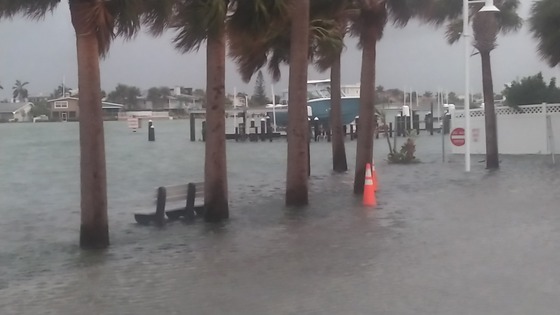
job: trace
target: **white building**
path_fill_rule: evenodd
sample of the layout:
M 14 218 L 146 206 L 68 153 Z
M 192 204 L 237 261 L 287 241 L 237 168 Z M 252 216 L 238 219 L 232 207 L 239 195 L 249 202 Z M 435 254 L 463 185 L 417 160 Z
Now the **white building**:
M 30 117 L 30 112 L 33 107 L 33 103 L 29 102 L 22 102 L 20 103 L 0 103 L 0 122 L 25 122 L 32 121 L 32 117 Z

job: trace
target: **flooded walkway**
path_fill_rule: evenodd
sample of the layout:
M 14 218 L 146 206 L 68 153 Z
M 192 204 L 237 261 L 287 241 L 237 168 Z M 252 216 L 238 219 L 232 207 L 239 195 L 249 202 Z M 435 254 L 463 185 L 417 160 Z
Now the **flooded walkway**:
M 547 156 L 502 157 L 502 170 L 488 174 L 478 156 L 473 159 L 473 172 L 465 175 L 462 156 L 453 156 L 445 163 L 441 163 L 441 140 L 438 136 L 417 138 L 418 156 L 424 163 L 410 166 L 389 165 L 383 160 L 387 152 L 385 140 L 376 141 L 377 167 L 381 183 L 377 209 L 365 209 L 351 193 L 353 174 L 337 175 L 330 174 L 330 143 L 312 143 L 311 205 L 304 209 L 286 209 L 283 205 L 285 170 L 285 142 L 263 143 L 228 143 L 231 210 L 232 220 L 222 225 L 172 223 L 163 229 L 136 226 L 132 212 L 150 209 L 153 186 L 201 179 L 203 143 L 189 143 L 187 121 L 159 123 L 155 143 L 148 143 L 144 134 L 131 134 L 122 123 L 107 124 L 111 249 L 101 253 L 81 252 L 77 246 L 79 219 L 77 124 L 0 125 L 0 133 L 20 136 L 0 139 L 0 205 L 0 314 L 388 314 L 556 314 L 560 304 L 560 203 L 560 167 L 552 167 Z M 347 143 L 348 160 L 353 164 L 356 143 Z

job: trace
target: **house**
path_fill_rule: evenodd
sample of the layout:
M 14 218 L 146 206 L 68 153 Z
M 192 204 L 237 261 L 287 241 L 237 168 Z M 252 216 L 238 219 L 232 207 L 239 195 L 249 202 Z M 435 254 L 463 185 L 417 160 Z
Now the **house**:
M 146 111 L 168 112 L 171 116 L 180 116 L 185 114 L 189 109 L 201 109 L 204 101 L 203 97 L 193 95 L 193 88 L 178 87 L 168 88 L 168 92 L 161 91 L 160 98 L 154 101 L 148 97 L 148 91 L 144 91 L 142 95 L 137 98 L 138 102 L 135 110 Z
M 29 113 L 33 107 L 33 103 L 29 102 L 22 102 L 18 103 L 0 103 L 0 122 L 27 122 L 33 120 Z
M 48 100 L 49 109 L 51 113 L 50 120 L 55 121 L 77 121 L 79 118 L 79 108 L 78 103 L 79 99 L 75 97 L 66 96 L 68 97 L 57 98 L 59 99 Z M 123 108 L 124 106 L 121 104 L 106 102 L 103 101 L 102 104 L 103 116 L 104 120 L 117 120 L 118 114 Z

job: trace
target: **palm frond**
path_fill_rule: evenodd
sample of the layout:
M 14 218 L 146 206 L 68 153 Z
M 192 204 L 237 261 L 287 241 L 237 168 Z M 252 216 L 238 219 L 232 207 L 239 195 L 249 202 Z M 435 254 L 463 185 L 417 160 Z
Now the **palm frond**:
M 539 0 L 533 4 L 529 20 L 530 26 L 530 30 L 533 36 L 538 42 L 537 48 L 540 55 L 552 67 L 560 64 L 560 1 L 554 0 Z
M 172 27 L 176 30 L 176 36 L 173 41 L 177 49 L 183 53 L 194 51 L 198 51 L 201 45 L 206 41 L 208 37 L 213 36 L 219 33 L 220 29 L 225 23 L 229 0 L 184 0 L 178 2 L 177 12 L 174 18 Z
M 486 52 L 492 51 L 496 46 L 497 37 L 499 30 L 498 25 L 498 21 L 496 15 L 490 12 L 480 12 L 475 15 L 473 22 L 474 42 L 473 44 L 476 49 L 481 52 L 485 51 Z
M 5 17 L 9 18 L 20 14 L 29 18 L 35 19 L 39 19 L 43 18 L 46 14 L 52 12 L 56 8 L 60 1 L 61 0 L 25 0 L 21 1 L 7 0 L 0 0 L 0 19 Z
M 523 24 L 523 20 L 517 13 L 520 4 L 520 0 L 503 0 L 499 3 L 498 3 L 500 11 L 496 15 L 497 19 L 497 23 L 499 30 L 499 32 L 505 35 L 512 32 L 516 32 L 520 30 Z
M 361 47 L 365 39 L 370 38 L 374 38 L 378 40 L 382 38 L 383 32 L 388 20 L 388 12 L 386 8 L 385 2 L 379 2 L 376 0 L 361 0 L 356 3 L 356 7 L 360 12 L 356 15 L 351 17 L 349 30 L 351 35 L 359 38 L 359 47 Z
M 428 23 L 436 26 L 440 26 L 445 23 L 456 19 L 462 17 L 463 0 L 433 0 L 420 11 L 421 20 Z
M 172 20 L 176 11 L 176 7 L 175 5 L 177 1 L 173 0 L 144 0 L 143 2 L 142 15 L 141 19 L 143 24 L 146 25 L 151 33 L 157 36 L 161 35 L 165 30 L 169 29 L 172 25 Z
M 445 35 L 447 40 L 449 44 L 454 44 L 458 42 L 461 38 L 463 30 L 463 19 L 457 19 L 452 20 L 448 23 L 446 27 L 446 31 Z
M 111 24 L 114 28 L 114 36 L 123 37 L 126 39 L 131 39 L 137 34 L 141 26 L 141 20 L 145 10 L 146 0 L 110 0 L 112 1 L 107 1 L 106 10 L 113 20 Z M 110 27 L 110 24 L 106 25 Z

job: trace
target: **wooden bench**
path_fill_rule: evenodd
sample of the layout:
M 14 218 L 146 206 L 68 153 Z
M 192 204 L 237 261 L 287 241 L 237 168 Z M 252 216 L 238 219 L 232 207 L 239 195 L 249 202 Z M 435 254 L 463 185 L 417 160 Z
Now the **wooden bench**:
M 153 222 L 158 225 L 162 225 L 165 224 L 165 216 L 166 214 L 169 220 L 176 220 L 182 217 L 189 219 L 194 219 L 196 215 L 202 215 L 204 207 L 204 183 L 200 182 L 196 183 L 191 183 L 184 185 L 165 186 L 157 188 L 155 197 L 156 211 L 153 213 L 144 214 L 138 213 L 134 215 L 137 223 L 147 225 Z M 186 206 L 178 209 L 165 211 L 167 202 L 176 202 L 179 201 L 186 201 Z

